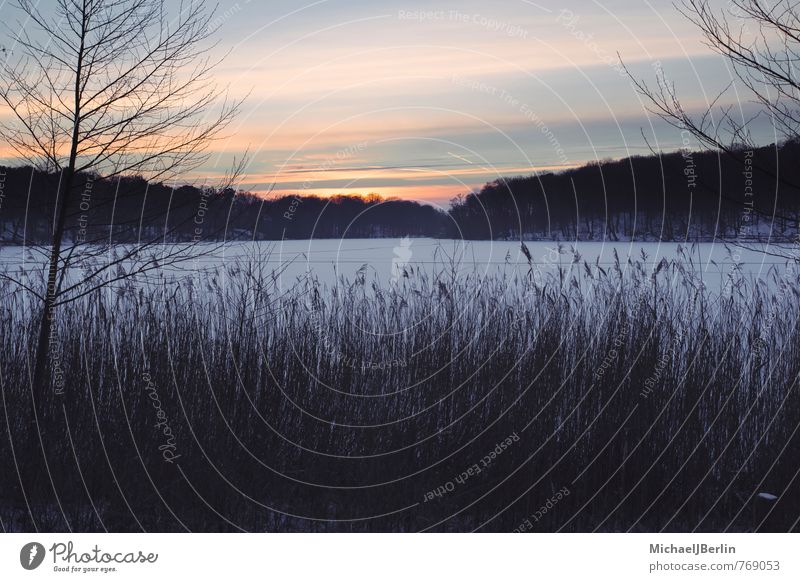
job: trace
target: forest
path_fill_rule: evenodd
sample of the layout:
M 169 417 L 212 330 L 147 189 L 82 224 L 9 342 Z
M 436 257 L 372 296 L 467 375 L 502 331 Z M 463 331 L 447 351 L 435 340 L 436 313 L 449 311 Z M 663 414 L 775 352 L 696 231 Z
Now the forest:
M 734 156 L 712 151 L 688 151 L 594 162 L 566 171 L 498 179 L 476 191 L 454 197 L 447 212 L 415 201 L 384 198 L 374 193 L 366 196 L 341 195 L 328 198 L 312 195 L 265 197 L 228 188 L 216 189 L 185 185 L 176 188 L 135 177 L 120 177 L 110 181 L 89 173 L 79 176 L 76 196 L 68 213 L 66 238 L 74 243 L 112 242 L 122 243 L 162 237 L 164 242 L 333 238 L 428 237 L 479 240 L 543 240 L 678 241 L 701 242 L 714 240 L 757 241 L 787 241 L 794 238 L 800 214 L 800 170 L 791 162 L 800 156 L 800 142 L 791 141 L 781 144 L 737 151 Z M 53 220 L 59 175 L 26 167 L 1 169 L 5 184 L 0 212 L 0 242 L 7 244 L 47 244 Z

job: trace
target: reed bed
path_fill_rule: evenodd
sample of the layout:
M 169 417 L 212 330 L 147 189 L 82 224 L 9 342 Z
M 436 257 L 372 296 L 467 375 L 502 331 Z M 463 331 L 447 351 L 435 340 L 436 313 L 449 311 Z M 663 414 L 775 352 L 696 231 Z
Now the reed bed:
M 673 261 L 619 260 L 608 270 L 566 250 L 561 266 L 542 271 L 531 256 L 528 266 L 483 276 L 454 262 L 432 274 L 407 267 L 398 282 L 382 286 L 365 271 L 327 286 L 310 275 L 288 287 L 256 257 L 220 266 L 216 271 L 178 279 L 166 274 L 143 285 L 134 280 L 90 295 L 57 311 L 53 385 L 45 394 L 31 390 L 29 369 L 38 322 L 25 291 L 3 282 L 0 339 L 1 425 L 0 517 L 4 531 L 754 531 L 797 531 L 800 506 L 797 473 L 800 357 L 798 275 L 792 264 L 756 282 L 733 270 L 722 291 L 707 290 L 687 248 Z

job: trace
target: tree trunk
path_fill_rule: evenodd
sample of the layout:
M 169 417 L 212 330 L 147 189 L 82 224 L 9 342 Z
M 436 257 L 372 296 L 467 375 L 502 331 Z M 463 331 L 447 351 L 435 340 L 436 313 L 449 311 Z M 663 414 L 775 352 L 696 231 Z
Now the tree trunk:
M 68 204 L 71 197 L 74 178 L 74 159 L 66 171 L 62 181 L 58 198 L 58 207 L 55 228 L 53 232 L 45 297 L 42 306 L 42 314 L 35 360 L 35 369 L 33 385 L 38 395 L 44 395 L 49 385 L 50 377 L 50 350 L 52 335 L 52 320 L 55 308 L 60 256 Z
M 57 212 L 55 228 L 53 232 L 46 290 L 44 299 L 36 354 L 33 384 L 34 391 L 43 397 L 50 384 L 50 353 L 52 333 L 52 323 L 58 294 L 59 264 L 61 256 L 61 248 L 69 202 L 72 196 L 80 133 L 82 82 L 83 63 L 87 25 L 87 6 L 84 0 L 80 45 L 77 52 L 77 63 L 75 71 L 74 94 L 74 116 L 69 161 L 62 180 L 57 205 Z

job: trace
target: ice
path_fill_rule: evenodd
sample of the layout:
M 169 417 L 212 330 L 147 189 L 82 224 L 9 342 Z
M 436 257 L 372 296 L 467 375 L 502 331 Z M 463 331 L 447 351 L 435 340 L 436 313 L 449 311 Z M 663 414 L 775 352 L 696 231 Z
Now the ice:
M 166 262 L 154 272 L 172 279 L 195 278 L 202 281 L 206 277 L 219 275 L 221 268 L 243 261 L 256 261 L 275 274 L 281 287 L 287 288 L 309 275 L 324 285 L 333 285 L 337 279 L 354 280 L 358 275 L 386 286 L 395 283 L 404 271 L 410 275 L 417 273 L 491 276 L 497 274 L 531 274 L 544 276 L 587 263 L 590 267 L 608 269 L 614 265 L 616 250 L 623 272 L 630 267 L 629 260 L 654 270 L 663 260 L 679 261 L 711 290 L 723 288 L 728 277 L 737 272 L 754 280 L 774 281 L 773 272 L 782 273 L 789 261 L 786 248 L 773 248 L 763 244 L 746 248 L 723 243 L 591 242 L 565 243 L 536 241 L 524 243 L 531 253 L 532 265 L 528 263 L 520 242 L 474 241 L 415 238 L 392 239 L 332 239 L 215 243 L 204 243 L 188 250 L 190 254 L 200 256 L 171 265 Z M 23 271 L 31 276 L 44 270 L 45 255 L 32 249 L 16 246 L 0 247 L 0 265 L 7 271 Z M 150 249 L 146 256 L 165 257 L 175 249 L 175 245 L 164 245 Z M 105 254 L 92 260 L 97 264 L 103 264 Z M 109 250 L 108 259 L 123 248 Z M 122 268 L 130 268 L 134 261 L 127 261 Z

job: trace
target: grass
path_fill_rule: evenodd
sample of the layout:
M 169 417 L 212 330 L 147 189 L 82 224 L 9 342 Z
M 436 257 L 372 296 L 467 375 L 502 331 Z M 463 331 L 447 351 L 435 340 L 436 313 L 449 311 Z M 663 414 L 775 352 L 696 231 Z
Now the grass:
M 532 256 L 529 268 L 482 276 L 451 264 L 434 276 L 409 268 L 398 284 L 381 287 L 364 273 L 329 286 L 309 277 L 286 290 L 258 258 L 229 264 L 175 286 L 167 278 L 144 287 L 133 282 L 89 296 L 58 311 L 56 364 L 64 376 L 46 394 L 31 394 L 28 367 L 39 322 L 23 291 L 3 283 L 0 379 L 2 383 L 0 517 L 5 531 L 470 531 L 627 531 L 785 531 L 798 528 L 797 435 L 800 407 L 796 384 L 800 370 L 798 276 L 793 267 L 757 284 L 734 269 L 722 295 L 705 289 L 688 248 L 674 261 L 652 265 L 646 256 L 604 269 L 567 252 L 561 266 L 542 271 Z M 551 510 L 539 511 L 565 487 L 569 491 Z M 762 491 L 779 496 L 776 502 L 757 498 Z

